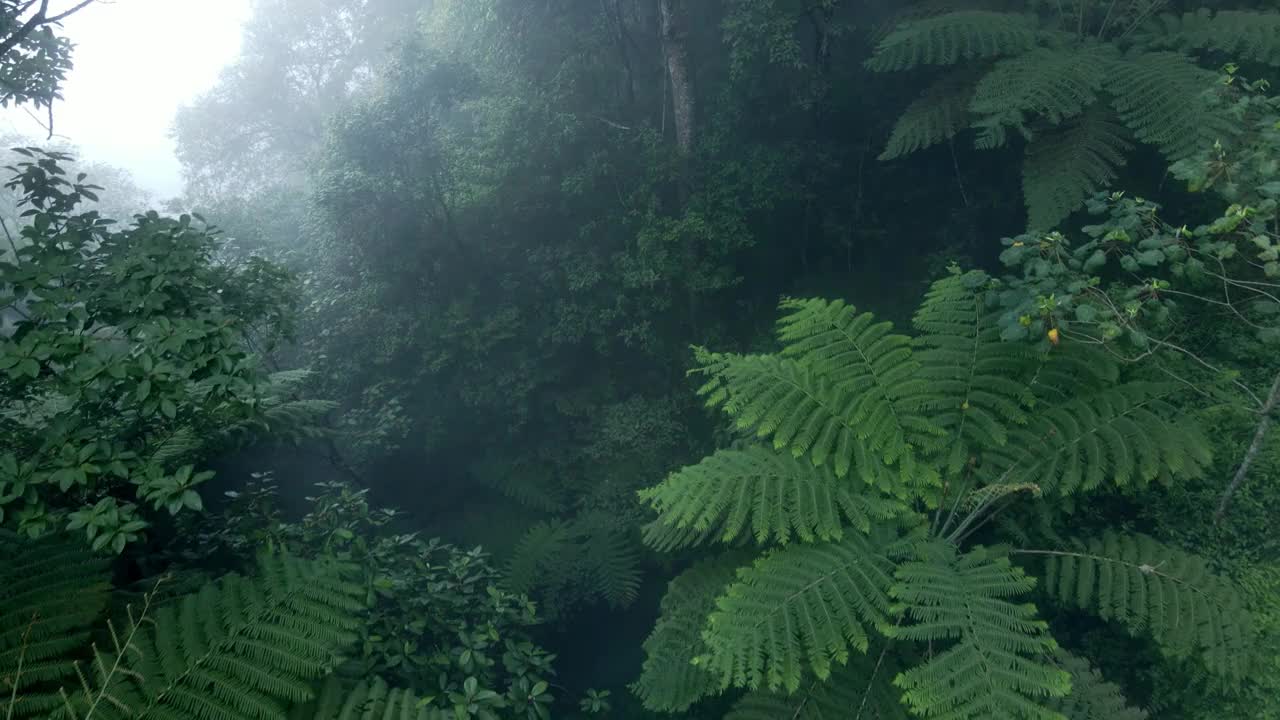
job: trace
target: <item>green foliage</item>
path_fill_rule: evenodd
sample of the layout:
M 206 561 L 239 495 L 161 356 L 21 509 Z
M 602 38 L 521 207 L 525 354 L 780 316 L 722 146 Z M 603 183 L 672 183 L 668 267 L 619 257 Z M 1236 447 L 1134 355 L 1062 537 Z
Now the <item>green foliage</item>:
M 1038 552 L 1045 557 L 1044 590 L 1063 604 L 1090 609 L 1103 618 L 1126 626 L 1130 631 L 1148 634 L 1170 655 L 1202 654 L 1206 668 L 1223 677 L 1237 679 L 1247 675 L 1249 641 L 1253 635 L 1249 615 L 1237 590 L 1210 572 L 1204 561 L 1142 535 L 1108 533 L 1076 543 L 1080 549 Z
M 512 591 L 553 599 L 555 614 L 577 603 L 599 599 L 617 607 L 626 607 L 636 598 L 641 582 L 639 552 L 627 528 L 618 528 L 604 513 L 587 513 L 570 520 L 554 520 L 539 522 L 527 530 L 514 549 L 506 567 L 506 584 Z
M 956 558 L 954 546 L 940 543 L 922 546 L 922 559 L 900 565 L 891 594 L 899 606 L 894 613 L 911 622 L 899 624 L 888 633 L 889 637 L 938 644 L 954 641 L 920 665 L 898 675 L 894 684 L 903 689 L 903 701 L 917 715 L 928 717 L 1022 717 L 1055 720 L 1061 716 L 1044 706 L 1043 699 L 1066 696 L 1071 688 L 1068 674 L 1045 663 L 1041 656 L 1052 653 L 1058 647 L 1047 631 L 1047 623 L 1037 619 L 1035 605 L 1011 603 L 1007 598 L 1027 593 L 1036 582 L 1004 557 L 992 556 L 981 547 Z
M 795 459 L 750 446 L 721 451 L 639 494 L 659 514 L 645 539 L 660 547 L 682 547 L 713 538 L 762 546 L 755 560 L 725 586 L 725 573 L 696 568 L 674 583 L 663 604 L 663 616 L 646 646 L 649 658 L 637 689 L 651 708 L 684 709 L 693 699 L 736 687 L 753 691 L 738 708 L 742 718 L 809 707 L 795 693 L 816 698 L 812 717 L 821 717 L 828 692 L 866 709 L 895 696 L 915 716 L 957 718 L 1063 718 L 1056 708 L 1072 689 L 1070 674 L 1050 661 L 1058 648 L 1036 606 L 1021 601 L 1038 583 L 1014 558 L 1045 552 L 1002 545 L 992 519 L 1029 499 L 1051 538 L 1069 521 L 1071 496 L 1144 491 L 1148 482 L 1195 475 L 1207 461 L 1204 434 L 1166 401 L 1170 386 L 1143 382 L 1116 383 L 1114 366 L 1091 353 L 1042 352 L 1002 339 L 1000 285 L 982 273 L 955 271 L 933 285 L 915 318 L 920 337 L 911 339 L 839 302 L 785 300 L 778 335 L 783 347 L 774 355 L 735 355 L 697 351 L 707 402 Z M 1171 549 L 1146 545 L 1150 559 L 1190 570 L 1184 581 L 1212 587 L 1231 624 L 1196 627 L 1160 602 L 1181 602 L 1199 620 L 1204 609 L 1170 587 L 1152 603 L 1167 615 L 1141 626 L 1161 643 L 1191 642 L 1208 672 L 1237 682 L 1249 669 L 1223 660 L 1228 654 L 1243 658 L 1252 635 L 1239 595 L 1229 585 L 1203 572 L 1204 562 Z M 840 482 L 839 468 L 885 481 L 836 486 L 873 502 L 906 501 L 892 522 L 845 517 L 802 467 L 815 463 L 827 483 Z M 1094 552 L 1100 562 L 1143 568 L 1124 546 L 1107 546 Z M 1071 604 L 1054 592 L 1065 572 L 1055 566 L 1045 571 L 1048 598 Z M 964 551 L 966 541 L 979 530 L 996 536 L 997 544 Z M 848 442 L 813 441 L 823 427 L 842 429 Z M 841 675 L 845 666 L 863 669 L 853 682 Z M 1167 626 L 1176 620 L 1186 633 L 1179 642 Z M 681 653 L 696 665 L 694 680 L 679 659 Z M 1029 535 L 1012 519 L 1015 539 Z M 910 646 L 929 647 L 923 659 Z M 1091 606 L 1105 618 L 1113 609 Z M 867 652 L 882 647 L 874 663 Z M 899 476 L 896 465 L 914 469 Z
M 393 532 L 400 512 L 370 507 L 367 490 L 357 490 L 344 483 L 320 483 L 307 512 L 297 521 L 283 521 L 276 510 L 277 492 L 269 476 L 262 476 L 242 492 L 230 492 L 232 502 L 213 524 L 213 532 L 193 532 L 189 554 L 214 552 L 220 547 L 242 557 L 263 546 L 284 547 L 301 556 L 332 556 L 359 566 L 363 589 L 370 600 L 370 608 L 357 632 L 356 649 L 343 667 L 343 673 L 374 684 L 384 681 L 414 690 L 422 704 L 444 710 L 460 703 L 454 696 L 472 699 L 485 692 L 484 705 L 493 709 L 530 708 L 530 720 L 541 717 L 536 710 L 550 700 L 529 700 L 527 689 L 550 681 L 554 656 L 532 642 L 527 629 L 539 621 L 534 606 L 526 597 L 505 591 L 506 581 L 479 548 L 463 550 L 438 540 Z M 374 687 L 341 685 L 340 701 L 344 702 Z M 402 697 L 393 691 L 386 703 Z
M 1127 136 L 1158 148 L 1171 162 L 1181 160 L 1229 131 L 1223 117 L 1204 98 L 1216 74 L 1195 64 L 1209 51 L 1232 53 L 1242 59 L 1272 61 L 1280 48 L 1273 29 L 1277 20 L 1273 13 L 1228 10 L 1188 13 L 1182 21 L 1169 17 L 1148 23 L 1151 10 L 1135 3 L 1119 8 L 1113 2 L 1105 12 L 1081 4 L 1069 13 L 1040 2 L 1024 2 L 1029 12 L 1003 12 L 970 7 L 906 18 L 899 28 L 881 39 L 866 67 L 878 72 L 901 71 L 924 65 L 964 65 L 971 78 L 958 85 L 951 79 L 965 76 L 951 71 L 938 86 L 911 104 L 898 120 L 881 159 L 892 159 L 955 135 L 964 123 L 975 130 L 974 147 L 986 149 L 1006 146 L 1011 129 L 1027 141 L 1023 176 L 1029 228 L 1041 230 L 1055 226 L 1111 181 L 1131 151 Z M 1113 116 L 1130 132 L 1122 133 Z
M 59 527 L 83 531 L 94 548 L 119 552 L 149 525 L 142 505 L 171 514 L 203 508 L 198 487 L 213 475 L 193 468 L 213 452 L 264 433 L 303 428 L 328 406 L 281 398 L 302 376 L 269 376 L 251 346 L 269 346 L 289 332 L 291 285 L 284 271 L 258 258 L 228 264 L 217 257 L 220 245 L 212 230 L 186 215 L 173 220 L 150 212 L 119 232 L 95 211 L 76 213 L 77 206 L 94 196 L 94 186 L 64 178 L 63 154 L 18 148 L 28 159 L 17 166 L 8 187 L 22 190 L 29 222 L 0 258 L 0 303 L 18 319 L 0 335 L 0 390 L 6 407 L 0 417 L 0 521 L 32 536 Z
M 90 556 L 80 542 L 52 534 L 34 542 L 0 530 L 0 554 L 6 559 L 0 574 L 0 657 L 0 706 L 6 720 L 51 712 L 62 704 L 57 688 L 74 682 L 77 671 L 72 653 L 89 645 L 90 629 L 105 611 L 110 587 L 105 578 L 108 565 L 104 558 Z
M 54 101 L 61 98 L 61 85 L 71 67 L 72 44 L 69 38 L 55 32 L 62 14 L 50 8 L 46 1 L 38 4 L 19 0 L 3 0 L 0 4 L 0 41 L 4 47 L 4 52 L 0 54 L 0 107 L 30 103 L 37 109 L 51 107 Z
M 826 682 L 813 682 L 793 694 L 770 693 L 765 691 L 750 691 L 736 703 L 723 720 L 775 720 L 779 718 L 791 718 L 795 720 L 846 720 L 850 718 L 874 718 L 878 720 L 908 720 L 908 710 L 900 704 L 896 693 L 888 683 L 881 682 L 881 678 L 892 674 L 896 671 L 884 662 L 885 652 L 852 656 L 846 666 L 834 668 L 830 680 Z
M 1118 686 L 1105 680 L 1099 671 L 1083 659 L 1065 652 L 1059 652 L 1056 657 L 1057 664 L 1070 675 L 1072 692 L 1064 697 L 1053 699 L 1047 704 L 1069 720 L 1147 720 L 1147 713 L 1128 705 Z
M 111 649 L 104 651 L 94 645 L 86 668 L 78 663 L 89 628 L 98 618 L 104 598 L 103 566 L 83 550 L 60 541 L 47 540 L 9 545 L 15 567 L 35 572 L 31 579 L 49 581 L 5 599 L 4 612 L 35 613 L 12 639 L 6 629 L 0 674 L 20 702 L 5 709 L 13 717 L 98 719 L 203 717 L 212 718 L 283 718 L 286 704 L 311 698 L 310 683 L 336 667 L 341 650 L 353 640 L 363 597 L 362 589 L 348 579 L 351 568 L 331 562 L 301 560 L 284 554 L 259 554 L 255 576 L 228 575 L 190 594 L 157 605 L 150 593 L 140 614 L 130 613 L 123 635 L 110 623 Z M 40 686 L 59 684 L 56 705 Z M 77 687 L 65 689 L 69 674 L 77 677 Z M 56 640 L 45 634 L 56 625 Z M 29 697 L 16 689 L 33 690 Z

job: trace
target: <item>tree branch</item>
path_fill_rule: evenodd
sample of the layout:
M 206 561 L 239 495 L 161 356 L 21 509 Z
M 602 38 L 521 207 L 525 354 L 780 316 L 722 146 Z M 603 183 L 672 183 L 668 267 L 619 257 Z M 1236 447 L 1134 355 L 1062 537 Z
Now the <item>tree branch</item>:
M 1272 413 L 1280 399 L 1280 374 L 1276 375 L 1265 403 L 1259 412 L 1260 416 L 1253 438 L 1231 482 L 1222 494 L 1219 504 L 1214 514 L 1215 522 L 1220 521 L 1224 516 L 1233 495 L 1243 483 L 1264 442 L 1272 420 Z

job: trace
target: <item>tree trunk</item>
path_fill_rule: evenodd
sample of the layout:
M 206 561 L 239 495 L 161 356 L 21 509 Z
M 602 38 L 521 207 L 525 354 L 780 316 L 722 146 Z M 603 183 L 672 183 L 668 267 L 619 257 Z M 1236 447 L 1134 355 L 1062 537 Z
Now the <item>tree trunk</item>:
M 1260 417 L 1252 441 L 1245 454 L 1232 480 L 1222 495 L 1217 509 L 1214 514 L 1215 521 L 1220 521 L 1224 516 L 1232 497 L 1242 484 L 1265 441 L 1272 419 L 1272 415 L 1280 399 L 1280 375 L 1276 376 L 1269 394 L 1259 413 Z
M 659 0 L 662 46 L 666 67 L 670 78 L 674 120 L 677 146 L 683 154 L 689 154 L 694 141 L 695 100 L 688 48 L 688 22 L 686 0 Z

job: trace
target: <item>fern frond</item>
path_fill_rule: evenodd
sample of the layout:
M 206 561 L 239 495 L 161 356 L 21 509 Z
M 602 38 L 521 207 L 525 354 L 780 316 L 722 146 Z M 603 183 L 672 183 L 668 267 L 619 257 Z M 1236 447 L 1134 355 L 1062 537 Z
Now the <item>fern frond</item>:
M 559 513 L 567 508 L 555 475 L 551 468 L 527 462 L 515 462 L 506 459 L 494 458 L 480 461 L 470 467 L 471 474 L 481 483 L 498 491 L 523 506 L 549 513 Z
M 735 704 L 724 720 L 907 720 L 908 716 L 891 681 L 897 670 L 882 650 L 873 647 L 868 655 L 853 655 L 846 667 L 834 669 L 828 681 L 812 681 L 802 690 L 789 695 L 759 691 L 750 692 Z
M 1003 447 L 988 448 L 978 472 L 985 484 L 1038 484 L 1047 493 L 1065 495 L 1097 488 L 1105 482 L 1121 488 L 1132 486 L 1142 487 L 1153 481 L 1168 482 L 1174 475 L 1197 476 L 1210 460 L 1208 441 L 1198 427 L 1174 419 L 1180 413 L 1164 399 L 1179 388 L 1165 384 L 1132 382 L 1035 412 L 1028 426 L 1017 431 L 1016 440 Z
M 1118 686 L 1105 680 L 1100 673 L 1085 660 L 1060 650 L 1055 657 L 1056 664 L 1071 675 L 1071 693 L 1065 697 L 1049 699 L 1047 706 L 1059 712 L 1068 720 L 1147 720 L 1147 713 L 1128 705 Z
M 1146 52 L 1130 54 L 1109 64 L 1107 89 L 1113 97 L 1112 104 L 1121 120 L 1139 141 L 1156 146 L 1171 162 L 1188 157 L 1229 129 L 1203 98 L 1217 78 L 1217 73 L 1198 67 L 1191 58 L 1176 52 Z
M 1097 612 L 1100 617 L 1122 624 L 1132 632 L 1149 634 L 1166 652 L 1176 656 L 1199 655 L 1210 671 L 1234 682 L 1244 677 L 1253 633 L 1250 616 L 1237 590 L 1210 572 L 1203 559 L 1162 544 L 1145 535 L 1107 532 L 1098 537 L 1076 542 L 1077 550 L 1018 550 L 1014 553 L 1044 559 L 1044 590 L 1062 603 Z
M 692 659 L 704 653 L 707 649 L 701 634 L 707 618 L 715 607 L 715 601 L 733 580 L 743 558 L 735 553 L 695 564 L 671 581 L 661 603 L 660 616 L 653 630 L 643 643 L 645 657 L 640 677 L 631 687 L 649 710 L 664 712 L 682 712 L 699 699 L 720 692 L 721 686 L 703 666 L 693 663 Z
M 894 159 L 950 139 L 970 124 L 969 106 L 978 75 L 969 68 L 946 75 L 929 87 L 903 111 L 896 121 L 883 151 L 877 158 L 882 161 Z
M 916 402 L 946 434 L 947 440 L 942 460 L 946 472 L 955 473 L 984 447 L 1006 445 L 1011 427 L 1025 425 L 1028 419 L 1022 407 L 1032 400 L 1023 379 L 1027 364 L 1025 346 L 1000 340 L 999 312 L 991 307 L 991 295 L 986 289 L 988 276 L 976 271 L 948 277 L 934 282 L 912 321 L 919 332 L 915 357 L 920 365 L 909 391 L 917 396 Z
M 1052 404 L 1062 403 L 1086 394 L 1102 391 L 1115 385 L 1120 377 L 1118 364 L 1108 352 L 1086 343 L 1065 343 L 1058 346 L 1050 346 L 1035 357 L 1027 379 L 1029 390 L 1039 403 Z
M 873 521 L 891 518 L 903 509 L 901 504 L 871 493 L 836 477 L 827 466 L 819 466 L 757 446 L 739 450 L 723 450 L 668 476 L 661 484 L 639 492 L 640 497 L 659 513 L 658 523 L 677 532 L 688 527 L 699 531 L 715 529 L 721 541 L 730 543 L 746 533 L 762 544 L 772 541 L 785 544 L 795 537 L 805 542 L 843 538 L 845 526 L 868 532 Z
M 1066 695 L 1070 689 L 1069 674 L 1044 662 L 1042 657 L 1056 648 L 1044 621 L 1037 619 L 1034 605 L 1016 604 L 1005 599 L 1030 592 L 1036 582 L 1004 557 L 993 557 L 982 547 L 959 556 L 950 544 L 937 543 L 923 548 L 924 559 L 899 566 L 891 593 L 897 602 L 893 611 L 911 621 L 888 629 L 890 637 L 935 644 L 935 654 L 924 663 L 898 675 L 894 683 L 904 691 L 903 700 L 921 717 L 952 718 L 1031 718 L 1047 720 L 1062 720 L 1062 716 L 1045 706 L 1048 699 Z
M 452 711 L 447 712 L 426 703 L 411 691 L 389 687 L 380 677 L 352 684 L 334 676 L 329 676 L 312 702 L 296 706 L 289 714 L 288 720 L 372 720 L 376 718 L 388 720 L 454 720 Z
M 1028 226 L 1034 230 L 1047 230 L 1054 227 L 1082 205 L 1086 199 L 1107 186 L 1117 177 L 1117 169 L 1125 164 L 1127 154 L 1132 148 L 1125 128 L 1113 122 L 1110 111 L 1102 105 L 1095 105 L 1090 111 L 1065 127 L 1042 135 L 1027 145 L 1022 172 L 1023 192 L 1028 214 Z
M 1280 65 L 1280 15 L 1274 12 L 1227 10 L 1215 12 L 1203 8 L 1198 11 L 1185 13 L 1180 17 L 1165 15 L 1157 23 L 1159 31 L 1152 34 L 1153 46 L 1174 47 L 1185 50 L 1210 50 L 1220 52 L 1237 61 L 1255 62 L 1270 65 Z
M 196 593 L 153 610 L 151 629 L 134 637 L 137 653 L 123 663 L 127 671 L 109 690 L 114 702 L 95 706 L 96 720 L 203 718 L 207 720 L 245 720 L 282 716 L 285 704 L 311 699 L 311 683 L 336 666 L 341 648 L 351 641 L 363 606 L 364 588 L 345 579 L 347 569 L 331 563 L 305 561 L 281 555 L 261 555 L 256 578 L 229 575 Z
M 895 557 L 901 551 L 891 533 L 875 532 L 869 537 L 859 533 L 848 534 L 842 541 L 816 545 L 791 545 L 763 556 L 751 567 L 740 570 L 736 581 L 726 589 L 708 620 L 704 636 L 709 651 L 702 664 L 722 686 L 798 690 L 807 667 L 819 680 L 829 677 L 833 663 L 846 664 L 851 648 L 865 653 L 868 646 L 867 625 L 883 624 L 889 609 L 888 589 L 891 583 Z
M 902 479 L 927 484 L 936 478 L 935 470 L 917 464 L 917 454 L 937 444 L 938 431 L 898 389 L 919 367 L 911 356 L 911 338 L 892 332 L 892 326 L 841 301 L 787 299 L 779 307 L 788 312 L 778 320 L 778 336 L 783 345 L 781 358 L 793 358 L 814 382 L 769 387 L 757 383 L 744 393 L 729 389 L 739 426 L 754 428 L 760 437 L 772 436 L 775 448 L 789 447 L 797 456 L 808 452 L 815 463 L 822 464 L 833 451 L 837 477 L 844 477 L 848 462 L 878 459 L 885 465 L 897 465 Z M 757 375 L 756 380 L 771 381 Z
M 866 64 L 869 69 L 879 72 L 906 70 L 922 65 L 951 65 L 962 61 L 1019 54 L 1033 48 L 1037 40 L 1038 22 L 1033 15 L 967 10 L 929 17 L 905 23 L 883 38 Z
M 586 572 L 594 586 L 608 603 L 616 607 L 626 607 L 637 597 L 642 578 L 638 546 L 628 527 L 619 525 L 613 516 L 603 513 L 587 514 L 576 519 L 574 524 L 584 546 L 583 559 Z
M 551 520 L 537 523 L 527 530 L 516 546 L 506 566 L 505 582 L 509 590 L 515 593 L 529 593 L 548 571 L 548 566 L 554 563 L 574 542 L 574 535 L 568 523 L 558 520 Z
M 1039 118 L 1055 126 L 1068 119 L 1079 115 L 1095 104 L 1106 75 L 1107 60 L 1115 54 L 1110 46 L 1103 45 L 1083 50 L 1071 47 L 1059 48 L 1038 48 L 1011 58 L 1000 60 L 976 85 L 968 110 L 977 117 L 972 125 L 979 130 L 975 146 L 986 149 L 1005 146 L 1008 130 L 1013 129 L 1029 140 L 1033 137 L 1028 122 Z
M 89 643 L 91 629 L 106 607 L 110 588 L 108 560 L 89 554 L 85 543 L 59 535 L 32 540 L 0 530 L 0 557 L 5 558 L 0 568 L 0 716 L 17 719 L 45 713 L 62 704 L 57 689 L 76 677 L 75 659 Z M 16 686 L 17 701 L 10 707 Z

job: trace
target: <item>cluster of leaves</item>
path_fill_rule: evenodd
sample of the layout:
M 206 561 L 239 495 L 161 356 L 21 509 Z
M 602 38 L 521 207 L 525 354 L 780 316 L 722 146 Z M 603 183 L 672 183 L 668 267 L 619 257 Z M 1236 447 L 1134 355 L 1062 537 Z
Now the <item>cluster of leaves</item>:
M 262 432 L 306 429 L 327 404 L 295 403 L 283 396 L 282 382 L 300 382 L 298 374 L 272 377 L 253 348 L 267 348 L 289 333 L 294 292 L 288 274 L 258 257 L 232 263 L 220 260 L 217 236 L 193 217 L 167 218 L 150 211 L 120 230 L 95 211 L 77 212 L 77 205 L 96 196 L 82 174 L 70 181 L 60 165 L 68 157 L 35 149 L 18 149 L 29 160 L 18 165 L 8 187 L 22 191 L 27 223 L 0 256 L 0 304 L 7 319 L 0 340 L 0 520 L 34 536 L 57 526 L 83 530 L 94 547 L 120 551 L 148 526 L 139 504 L 174 513 L 203 506 L 197 488 L 212 475 L 193 466 L 211 452 Z
M 58 21 L 80 8 L 63 13 L 51 13 L 48 0 L 36 3 L 25 0 L 0 0 L 0 69 L 0 106 L 31 104 L 37 109 L 50 108 L 55 100 L 61 99 L 61 85 L 72 66 L 72 44 L 69 38 L 54 32 Z
M 1087 663 L 1065 657 L 1040 616 L 1041 605 L 1089 611 L 1129 632 L 1149 635 L 1169 658 L 1194 660 L 1224 684 L 1237 684 L 1250 673 L 1247 654 L 1254 632 L 1239 592 L 1198 558 L 1144 535 L 1109 531 L 1068 539 L 1073 497 L 1130 494 L 1200 473 L 1209 458 L 1203 433 L 1166 401 L 1177 385 L 1116 380 L 1116 369 L 1102 353 L 1029 350 L 1027 344 L 1001 340 L 996 292 L 984 273 L 957 273 L 935 283 L 914 319 L 919 334 L 913 339 L 839 301 L 785 300 L 777 353 L 743 355 L 699 352 L 708 404 L 725 409 L 743 435 L 764 441 L 722 450 L 640 494 L 658 515 L 645 532 L 650 545 L 667 550 L 714 544 L 760 546 L 755 553 L 730 548 L 673 580 L 659 623 L 645 645 L 649 657 L 636 688 L 650 708 L 673 711 L 732 687 L 748 688 L 735 717 L 764 718 L 826 704 L 852 706 L 871 716 L 1015 717 L 1061 719 L 1093 704 L 1087 689 L 1098 684 Z M 1125 705 L 1111 685 L 1107 706 Z M 1041 599 L 1034 604 L 1019 600 L 1037 588 Z M 992 544 L 968 545 L 982 532 Z
M 926 67 L 950 68 L 900 116 L 881 158 L 890 159 L 949 140 L 964 130 L 973 130 L 977 149 L 1004 148 L 1012 137 L 1024 138 L 1023 189 L 1031 229 L 1043 231 L 1055 226 L 1094 193 L 1110 184 L 1130 155 L 1135 140 L 1158 148 L 1171 162 L 1185 158 L 1228 126 L 1201 97 L 1214 73 L 1197 66 L 1196 60 L 1228 52 L 1253 63 L 1280 64 L 1279 18 L 1272 12 L 1242 10 L 1156 15 L 1162 3 L 1074 3 L 1068 12 L 1063 3 L 1015 2 L 1008 10 L 985 3 L 965 3 L 948 13 L 906 9 L 901 25 L 882 38 L 867 66 L 880 73 Z
M 359 678 L 378 678 L 401 687 L 412 688 L 424 706 L 464 710 L 456 717 L 545 719 L 553 697 L 549 692 L 554 657 L 532 641 L 528 630 L 539 621 L 534 604 L 525 597 L 508 591 L 502 577 L 479 548 L 466 551 L 440 541 L 394 531 L 400 514 L 392 509 L 370 507 L 366 491 L 341 482 L 320 483 L 316 495 L 305 498 L 311 507 L 296 522 L 283 519 L 278 508 L 278 492 L 270 474 L 257 474 L 244 490 L 228 492 L 229 502 L 220 514 L 204 519 L 188 533 L 190 546 L 182 552 L 190 560 L 224 551 L 245 558 L 261 547 L 284 548 L 302 557 L 332 557 L 359 567 L 370 610 L 358 632 L 354 653 L 341 672 Z

